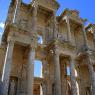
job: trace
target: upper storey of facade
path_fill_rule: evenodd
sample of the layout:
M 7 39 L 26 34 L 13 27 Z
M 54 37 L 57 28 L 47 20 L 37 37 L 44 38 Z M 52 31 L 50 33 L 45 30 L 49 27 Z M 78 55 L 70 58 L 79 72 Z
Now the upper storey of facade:
M 40 29 L 40 32 L 42 28 L 43 30 L 44 28 L 47 24 L 48 20 L 54 15 L 55 15 L 58 8 L 59 8 L 59 4 L 54 0 L 31 0 L 33 1 L 28 4 L 23 3 L 22 0 L 12 0 L 9 8 L 8 14 L 5 25 L 5 29 L 3 39 L 5 40 L 8 34 L 10 29 L 9 30 L 10 26 L 11 26 L 15 27 L 23 31 L 27 31 L 28 32 L 33 31 L 34 24 L 35 22 L 36 26 Z M 36 20 L 36 21 L 33 20 L 37 19 Z M 40 25 L 40 28 L 39 27 Z
M 9 8 L 8 15 L 6 22 L 7 23 L 14 23 L 18 24 L 22 23 L 23 24 L 23 28 L 26 23 L 29 24 L 32 22 L 29 23 L 29 21 L 32 21 L 33 17 L 33 11 L 36 6 L 37 8 L 37 17 L 38 15 L 37 19 L 38 18 L 40 13 L 40 15 L 43 14 L 43 20 L 46 16 L 46 19 L 49 19 L 47 17 L 51 16 L 53 12 L 57 13 L 56 12 L 59 7 L 59 4 L 54 0 L 31 0 L 33 1 L 28 4 L 23 3 L 22 0 L 12 0 L 12 1 Z
M 2 41 L 5 42 L 7 42 L 8 38 L 10 32 L 19 33 L 19 31 L 22 35 L 26 35 L 30 36 L 30 34 L 36 33 L 37 37 L 38 35 L 42 36 L 43 40 L 43 41 L 45 45 L 50 43 L 51 42 L 55 39 L 59 41 L 61 44 L 66 43 L 66 44 L 70 43 L 78 49 L 78 51 L 81 51 L 83 48 L 85 40 L 84 35 L 85 35 L 84 32 L 85 30 L 84 23 L 86 20 L 81 18 L 79 14 L 79 11 L 75 10 L 73 10 L 65 9 L 60 16 L 56 17 L 56 11 L 58 10 L 59 6 L 58 2 L 55 0 L 33 0 L 28 4 L 23 3 L 22 0 L 12 0 L 9 9 L 8 14 L 5 25 L 5 30 L 4 32 Z M 90 41 L 90 37 L 87 38 L 89 38 L 88 40 Z M 85 29 L 88 30 L 88 28 Z

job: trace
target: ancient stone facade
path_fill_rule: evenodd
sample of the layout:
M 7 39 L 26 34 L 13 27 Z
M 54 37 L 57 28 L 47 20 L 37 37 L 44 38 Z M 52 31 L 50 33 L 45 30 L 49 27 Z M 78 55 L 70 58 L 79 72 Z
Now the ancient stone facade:
M 0 79 L 1 77 L 0 86 L 0 95 L 95 95 L 95 25 L 93 24 L 89 24 L 86 28 L 84 24 L 86 20 L 81 18 L 78 11 L 77 10 L 73 10 L 65 9 L 61 15 L 60 16 L 56 16 L 56 11 L 58 10 L 59 6 L 59 5 L 56 0 L 32 0 L 32 2 L 28 4 L 23 3 L 21 0 L 12 0 L 9 9 L 8 14 L 5 25 L 5 29 L 2 38 L 2 42 L 0 46 Z M 42 77 L 34 77 L 34 62 L 37 58 L 38 59 L 42 61 Z M 43 43 L 38 43 L 38 37 L 41 36 L 43 40 Z

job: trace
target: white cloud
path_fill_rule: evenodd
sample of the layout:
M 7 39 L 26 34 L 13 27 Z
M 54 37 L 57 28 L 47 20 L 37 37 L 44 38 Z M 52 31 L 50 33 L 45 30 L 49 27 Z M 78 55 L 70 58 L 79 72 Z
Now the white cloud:
M 0 36 L 2 36 L 2 32 L 0 32 Z
M 1 45 L 1 40 L 3 32 L 0 32 L 0 43 Z
M 6 25 L 2 22 L 0 22 L 0 28 L 4 29 L 4 25 Z

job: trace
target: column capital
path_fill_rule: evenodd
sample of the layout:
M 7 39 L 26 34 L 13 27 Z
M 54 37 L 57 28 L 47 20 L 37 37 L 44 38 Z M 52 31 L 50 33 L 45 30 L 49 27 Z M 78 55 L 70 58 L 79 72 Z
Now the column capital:
M 59 56 L 59 53 L 55 48 L 54 53 L 54 54 Z
M 8 43 L 10 45 L 14 45 L 15 41 L 9 40 Z
M 45 63 L 43 64 L 47 64 L 47 60 L 45 59 L 43 59 L 42 62 L 42 64 Z
M 76 57 L 74 56 L 70 56 L 69 59 L 71 61 L 76 61 Z
M 58 49 L 57 51 L 54 47 L 54 49 L 50 49 L 50 51 L 54 57 L 55 56 L 58 55 L 59 57 L 60 53 L 58 51 Z
M 67 24 L 69 21 L 69 19 L 68 14 L 65 18 Z
M 34 9 L 37 9 L 38 8 L 38 4 L 37 0 L 34 1 L 32 7 L 33 5 Z
M 35 50 L 37 46 L 33 45 L 31 45 L 30 44 L 29 49 L 34 51 Z

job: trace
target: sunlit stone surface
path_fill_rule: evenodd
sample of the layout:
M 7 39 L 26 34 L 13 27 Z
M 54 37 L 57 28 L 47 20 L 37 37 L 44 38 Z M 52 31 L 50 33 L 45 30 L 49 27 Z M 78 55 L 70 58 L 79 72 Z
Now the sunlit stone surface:
M 57 17 L 55 15 L 57 11 L 60 6 L 56 0 L 32 0 L 32 2 L 26 3 L 22 2 L 22 0 L 11 0 L 11 2 L 8 13 L 5 25 L 5 27 L 0 46 L 0 95 L 95 95 L 95 25 L 93 24 L 89 24 L 88 26 L 84 26 L 85 20 L 79 16 L 79 12 L 77 10 L 73 10 L 65 9 L 61 15 Z M 38 74 L 37 76 L 35 75 Z

